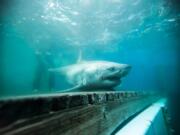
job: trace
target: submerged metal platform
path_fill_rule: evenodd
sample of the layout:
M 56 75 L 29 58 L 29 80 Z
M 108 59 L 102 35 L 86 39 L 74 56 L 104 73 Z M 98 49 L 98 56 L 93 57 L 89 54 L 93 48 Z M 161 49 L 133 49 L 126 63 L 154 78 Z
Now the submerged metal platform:
M 167 119 L 165 111 L 166 106 L 167 102 L 167 99 L 163 98 L 157 101 L 157 102 L 153 104 L 142 112 L 140 113 L 123 127 L 118 131 L 117 131 L 115 135 L 170 135 L 171 133 L 168 126 L 167 125 Z
M 129 92 L 81 92 L 67 93 L 45 94 L 34 96 L 15 97 L 5 98 L 0 100 L 0 134 L 3 135 L 62 135 L 103 135 L 108 135 L 113 134 L 118 127 L 137 114 L 142 111 L 160 98 L 158 95 L 150 93 L 127 91 Z

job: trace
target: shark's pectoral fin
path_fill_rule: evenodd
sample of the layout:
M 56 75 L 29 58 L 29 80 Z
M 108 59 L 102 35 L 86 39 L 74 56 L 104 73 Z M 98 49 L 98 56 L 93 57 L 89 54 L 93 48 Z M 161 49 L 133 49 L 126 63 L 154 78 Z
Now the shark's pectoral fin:
M 63 93 L 66 92 L 72 92 L 79 91 L 79 89 L 83 86 L 79 85 L 76 85 L 76 86 L 62 91 L 59 91 Z

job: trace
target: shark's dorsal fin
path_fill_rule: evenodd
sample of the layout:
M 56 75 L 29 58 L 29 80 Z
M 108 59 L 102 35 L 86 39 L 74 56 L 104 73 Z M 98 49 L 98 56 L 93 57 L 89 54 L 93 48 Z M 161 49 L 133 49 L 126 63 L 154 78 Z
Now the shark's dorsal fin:
M 82 61 L 82 50 L 80 48 L 78 55 L 77 63 L 81 63 Z

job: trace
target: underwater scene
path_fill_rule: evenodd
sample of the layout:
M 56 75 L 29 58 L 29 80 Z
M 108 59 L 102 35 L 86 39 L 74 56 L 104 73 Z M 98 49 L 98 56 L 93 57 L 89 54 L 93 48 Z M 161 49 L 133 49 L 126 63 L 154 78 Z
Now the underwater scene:
M 92 91 L 155 91 L 167 95 L 170 101 L 169 103 L 174 128 L 178 129 L 179 117 L 178 113 L 180 104 L 179 100 L 180 66 L 180 2 L 177 0 L 32 0 L 28 1 L 20 0 L 1 0 L 0 3 L 0 89 L 0 98 L 53 93 Z

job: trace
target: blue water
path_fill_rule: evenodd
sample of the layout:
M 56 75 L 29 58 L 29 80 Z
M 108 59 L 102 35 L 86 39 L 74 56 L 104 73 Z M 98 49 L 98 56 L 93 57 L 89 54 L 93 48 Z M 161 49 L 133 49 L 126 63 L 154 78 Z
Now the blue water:
M 76 63 L 80 49 L 83 55 L 83 60 L 105 60 L 128 64 L 132 65 L 132 71 L 127 77 L 123 79 L 122 85 L 117 90 L 148 90 L 171 91 L 177 89 L 178 71 L 178 58 L 179 38 L 178 40 L 180 13 L 177 8 L 177 4 L 166 0 L 155 0 L 151 1 L 147 0 L 104 0 L 72 0 L 42 0 L 38 1 L 34 0 L 25 2 L 23 0 L 1 1 L 1 21 L 0 25 L 1 31 L 1 75 L 2 89 L 0 92 L 0 96 L 14 95 L 35 94 L 59 91 L 66 88 L 64 80 L 55 74 L 52 80 L 47 69 L 52 68 L 60 67 Z
M 82 60 L 104 60 L 130 64 L 132 68 L 131 72 L 123 79 L 122 84 L 115 90 L 149 91 L 153 90 L 170 95 L 177 95 L 170 98 L 173 100 L 172 104 L 178 102 L 180 72 L 179 67 L 180 63 L 179 59 L 180 45 L 179 37 L 180 33 L 180 5 L 178 0 L 88 0 L 32 0 L 28 1 L 20 0 L 0 0 L 0 35 L 1 39 L 0 46 L 0 97 L 35 94 L 59 92 L 64 89 L 68 88 L 64 79 L 57 75 L 50 75 L 47 69 L 61 67 L 76 63 L 78 58 L 78 54 L 81 49 L 82 53 Z

